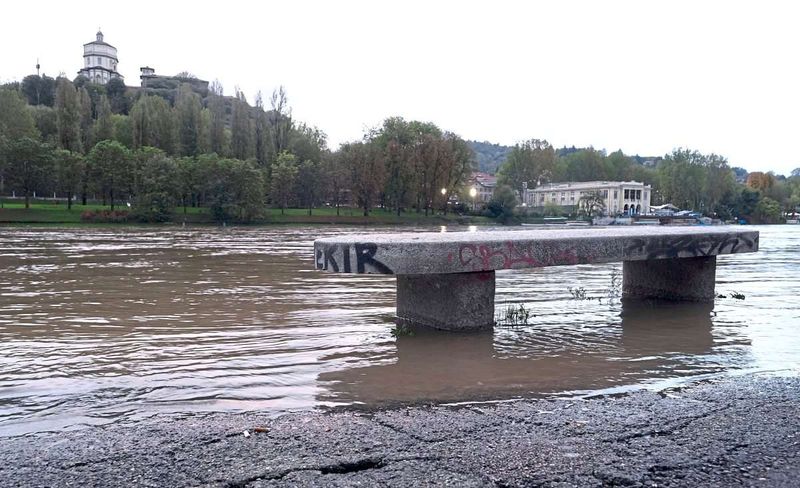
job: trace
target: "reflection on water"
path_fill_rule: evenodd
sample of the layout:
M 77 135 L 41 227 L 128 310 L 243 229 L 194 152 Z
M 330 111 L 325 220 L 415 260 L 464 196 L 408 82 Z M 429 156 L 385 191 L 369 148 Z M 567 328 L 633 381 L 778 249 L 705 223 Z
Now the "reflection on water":
M 315 237 L 365 231 L 361 228 L 287 227 L 248 229 L 69 229 L 0 227 L 0 434 L 12 434 L 141 418 L 157 413 L 258 410 L 276 414 L 326 405 L 388 405 L 396 402 L 488 400 L 622 390 L 695 377 L 751 371 L 792 374 L 800 370 L 800 276 L 796 258 L 800 243 L 800 226 L 762 227 L 760 254 L 719 257 L 717 291 L 744 293 L 746 300 L 720 299 L 712 306 L 622 303 L 609 295 L 613 275 L 621 265 L 574 266 L 497 273 L 497 308 L 523 303 L 535 313 L 527 327 L 500 328 L 489 334 L 457 335 L 429 332 L 393 337 L 394 285 L 393 277 L 328 274 L 313 270 L 311 243 Z M 574 300 L 567 287 L 583 286 L 588 300 Z
M 589 347 L 567 327 L 551 328 L 545 338 L 559 345 L 557 351 L 542 342 L 541 330 L 518 328 L 498 334 L 488 333 L 461 335 L 437 331 L 415 330 L 413 335 L 402 335 L 396 339 L 395 361 L 320 374 L 320 380 L 326 387 L 320 399 L 371 405 L 397 401 L 408 402 L 424 400 L 451 401 L 502 398 L 570 392 L 577 390 L 607 388 L 612 385 L 641 381 L 672 374 L 676 368 L 692 368 L 694 373 L 707 373 L 718 368 L 680 360 L 687 357 L 711 354 L 714 345 L 711 316 L 714 305 L 623 302 L 621 319 L 598 330 Z M 746 339 L 733 337 L 732 341 L 746 345 Z M 506 344 L 505 348 L 498 347 L 496 341 Z M 414 384 L 414 388 L 397 387 Z

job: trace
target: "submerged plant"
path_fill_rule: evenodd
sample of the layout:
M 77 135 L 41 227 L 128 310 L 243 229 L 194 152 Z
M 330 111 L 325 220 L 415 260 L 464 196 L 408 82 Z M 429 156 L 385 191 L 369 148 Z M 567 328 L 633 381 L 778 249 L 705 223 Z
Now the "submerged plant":
M 499 326 L 521 326 L 528 325 L 528 321 L 532 314 L 522 303 L 518 306 L 512 305 L 507 306 L 505 310 L 497 317 L 496 324 Z
M 728 298 L 728 297 L 739 300 L 743 300 L 745 299 L 745 295 L 741 293 L 735 291 L 730 293 L 730 295 L 726 295 L 721 293 L 717 293 L 715 297 L 718 298 Z
M 583 287 L 579 287 L 577 288 L 568 288 L 568 290 L 571 294 L 573 299 L 580 300 L 587 300 L 586 291 Z
M 409 326 L 402 324 L 397 324 L 391 331 L 391 335 L 396 338 L 403 336 L 414 336 L 414 332 Z

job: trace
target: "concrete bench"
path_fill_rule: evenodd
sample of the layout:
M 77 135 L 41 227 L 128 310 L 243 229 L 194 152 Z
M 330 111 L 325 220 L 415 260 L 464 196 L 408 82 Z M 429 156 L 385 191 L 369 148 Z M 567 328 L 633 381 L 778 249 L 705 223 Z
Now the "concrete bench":
M 627 227 L 622 228 L 590 228 L 555 230 L 460 232 L 444 233 L 409 233 L 350 235 L 315 240 L 314 247 L 316 268 L 329 272 L 397 275 L 397 316 L 402 322 L 448 330 L 473 330 L 491 328 L 494 323 L 495 271 L 502 270 L 623 261 L 622 298 L 709 301 L 714 299 L 716 255 L 758 251 L 759 232 L 736 227 Z

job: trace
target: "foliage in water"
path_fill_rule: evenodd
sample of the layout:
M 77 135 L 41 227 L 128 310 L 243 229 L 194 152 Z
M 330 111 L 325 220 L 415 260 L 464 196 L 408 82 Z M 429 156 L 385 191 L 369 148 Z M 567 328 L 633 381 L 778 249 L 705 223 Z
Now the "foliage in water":
M 495 322 L 497 326 L 509 326 L 511 327 L 528 325 L 529 318 L 532 316 L 531 312 L 522 304 L 517 306 L 512 304 L 506 307 L 506 308 L 497 318 Z

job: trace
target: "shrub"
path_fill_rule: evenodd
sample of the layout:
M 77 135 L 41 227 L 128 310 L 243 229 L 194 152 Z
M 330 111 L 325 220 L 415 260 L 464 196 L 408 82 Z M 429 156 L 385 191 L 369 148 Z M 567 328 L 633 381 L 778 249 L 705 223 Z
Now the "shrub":
M 124 223 L 128 221 L 129 217 L 129 212 L 125 210 L 87 210 L 81 213 L 81 221 L 91 223 Z

